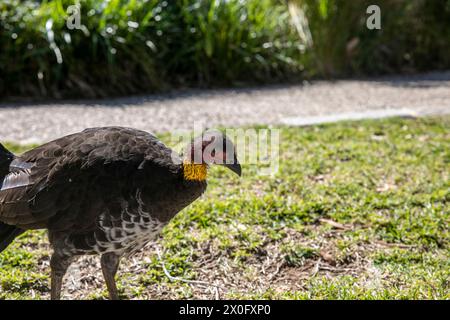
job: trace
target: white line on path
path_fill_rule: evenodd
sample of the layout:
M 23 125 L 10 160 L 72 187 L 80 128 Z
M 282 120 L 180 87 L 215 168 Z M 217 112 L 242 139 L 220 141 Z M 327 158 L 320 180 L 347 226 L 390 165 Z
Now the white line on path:
M 353 121 L 367 119 L 377 119 L 393 117 L 415 117 L 419 114 L 413 110 L 407 109 L 379 109 L 377 110 L 369 110 L 358 112 L 351 112 L 335 114 L 316 116 L 292 117 L 283 118 L 280 122 L 283 124 L 293 126 L 305 126 L 342 121 Z

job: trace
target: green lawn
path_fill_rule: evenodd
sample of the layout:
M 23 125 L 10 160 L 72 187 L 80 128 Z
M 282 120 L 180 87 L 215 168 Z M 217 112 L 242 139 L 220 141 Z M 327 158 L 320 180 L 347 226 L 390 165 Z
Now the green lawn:
M 119 286 L 123 298 L 211 298 L 332 299 L 450 299 L 450 116 L 437 118 L 401 119 L 341 123 L 303 128 L 282 128 L 280 170 L 275 177 L 256 175 L 256 167 L 244 166 L 241 180 L 221 168 L 212 168 L 209 189 L 206 195 L 182 212 L 164 229 L 162 241 L 122 263 L 119 273 Z M 49 298 L 49 250 L 45 233 L 38 231 L 27 233 L 0 255 L 0 298 Z M 64 298 L 106 298 L 97 257 L 80 259 L 70 270 L 65 282 Z M 156 247 L 161 249 L 165 267 L 172 276 L 215 284 L 191 283 L 168 280 L 155 251 Z M 23 150 L 8 144 L 16 151 Z

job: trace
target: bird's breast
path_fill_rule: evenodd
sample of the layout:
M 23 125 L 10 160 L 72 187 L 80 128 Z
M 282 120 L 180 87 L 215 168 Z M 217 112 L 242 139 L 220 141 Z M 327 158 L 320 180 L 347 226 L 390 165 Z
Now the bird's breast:
M 114 252 L 120 255 L 130 255 L 156 239 L 165 225 L 180 211 L 198 198 L 206 188 L 206 183 L 192 183 L 171 188 L 163 188 L 158 191 L 149 191 L 144 188 L 135 190 L 131 196 L 122 198 L 103 208 L 95 223 L 95 227 L 88 232 L 67 234 L 64 241 L 56 241 L 61 245 L 57 245 L 56 250 L 60 250 L 64 253 L 73 255 L 90 254 L 101 254 L 109 252 Z

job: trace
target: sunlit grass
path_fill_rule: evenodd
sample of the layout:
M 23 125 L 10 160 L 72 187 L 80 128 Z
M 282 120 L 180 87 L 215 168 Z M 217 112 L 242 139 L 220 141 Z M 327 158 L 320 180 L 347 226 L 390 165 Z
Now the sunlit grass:
M 450 299 L 450 117 L 416 119 L 396 119 L 341 123 L 300 128 L 281 128 L 281 167 L 275 176 L 258 176 L 254 167 L 244 166 L 242 179 L 221 168 L 212 168 L 207 194 L 182 212 L 164 229 L 162 243 L 165 267 L 174 276 L 218 283 L 227 288 L 220 297 L 231 298 L 312 299 Z M 0 298 L 13 298 L 48 297 L 48 249 L 44 232 L 28 232 L 0 255 Z M 119 285 L 124 298 L 211 298 L 202 289 L 179 281 L 173 282 L 167 279 L 157 256 L 145 250 L 132 265 L 124 260 L 119 277 Z M 75 291 L 83 297 L 102 298 L 106 296 L 102 281 L 97 285 L 87 282 L 90 290 Z M 85 273 L 97 272 L 96 276 L 102 278 L 97 269 L 88 268 Z M 8 144 L 13 151 L 20 152 L 23 148 Z

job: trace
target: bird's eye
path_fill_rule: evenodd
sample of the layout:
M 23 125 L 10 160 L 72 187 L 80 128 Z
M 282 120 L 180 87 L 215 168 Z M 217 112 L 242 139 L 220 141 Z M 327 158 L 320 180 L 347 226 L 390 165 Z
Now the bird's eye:
M 211 153 L 211 156 L 214 157 L 216 153 L 214 149 L 213 149 Z

